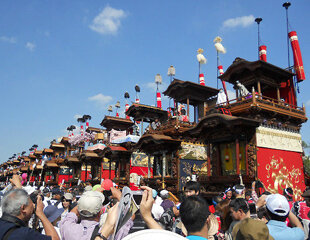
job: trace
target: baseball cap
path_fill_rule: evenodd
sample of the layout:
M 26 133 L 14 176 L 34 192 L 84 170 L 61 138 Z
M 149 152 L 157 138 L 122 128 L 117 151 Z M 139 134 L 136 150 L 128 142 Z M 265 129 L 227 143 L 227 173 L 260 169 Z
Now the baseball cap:
M 78 210 L 81 216 L 88 217 L 92 217 L 98 213 L 101 210 L 103 202 L 104 202 L 105 198 L 103 194 L 97 191 L 86 191 L 80 198 L 78 202 Z
M 110 179 L 106 179 L 102 182 L 101 186 L 104 190 L 108 191 L 112 189 L 110 188 L 113 187 L 113 183 Z
M 157 192 L 155 189 L 152 189 L 152 197 L 155 199 L 158 193 Z
M 269 211 L 274 214 L 280 216 L 285 216 L 289 213 L 290 209 L 290 208 L 289 204 L 287 200 L 283 195 L 277 194 L 270 194 L 272 195 L 268 195 L 266 199 L 266 206 Z
M 62 195 L 63 195 L 63 192 L 58 188 L 53 188 L 52 191 L 53 196 L 54 195 L 59 195 L 57 194 Z
M 238 194 L 242 194 L 245 189 L 246 188 L 242 185 L 238 184 L 239 185 L 236 185 L 233 187 L 234 191 Z
M 51 223 L 55 221 L 58 217 L 60 217 L 64 210 L 63 208 L 58 209 L 56 206 L 52 205 L 48 205 L 44 210 L 44 213 L 48 219 Z
M 65 193 L 63 197 L 65 198 L 63 199 L 69 200 L 73 200 L 73 195 L 70 193 Z
M 273 238 L 269 233 L 269 231 L 267 225 L 262 221 L 255 219 L 249 218 L 243 219 L 240 223 L 235 226 L 232 235 L 233 233 L 233 240 L 251 240 L 255 239 L 264 240 L 273 240 Z

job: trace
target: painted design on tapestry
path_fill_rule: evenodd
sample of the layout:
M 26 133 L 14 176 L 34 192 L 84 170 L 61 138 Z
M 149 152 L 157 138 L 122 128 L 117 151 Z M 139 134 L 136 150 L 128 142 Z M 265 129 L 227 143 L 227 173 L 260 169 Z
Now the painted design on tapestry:
M 141 153 L 136 152 L 132 153 L 131 158 L 131 164 L 132 166 L 141 167 L 148 167 L 148 157 L 145 153 Z M 153 166 L 154 157 L 152 155 L 151 157 L 151 162 L 151 166 Z
M 181 160 L 180 163 L 180 187 L 181 190 L 186 183 L 186 182 L 190 181 L 192 175 L 199 175 L 207 175 L 208 170 L 207 169 L 207 161 L 203 162 L 192 160 Z
M 295 201 L 302 200 L 301 196 L 302 192 L 298 187 L 297 183 L 299 183 L 301 174 L 301 170 L 294 167 L 294 164 L 291 169 L 291 170 L 288 169 L 284 163 L 283 158 L 276 159 L 273 155 L 270 162 L 271 163 L 265 166 L 266 171 L 267 169 L 267 184 L 266 189 L 272 193 L 276 193 L 280 192 L 281 193 L 285 188 L 290 187 L 293 189 L 294 194 L 294 199 Z
M 183 159 L 202 160 L 206 160 L 207 158 L 207 146 L 199 144 L 183 143 L 181 143 L 182 148 L 179 153 L 180 158 Z

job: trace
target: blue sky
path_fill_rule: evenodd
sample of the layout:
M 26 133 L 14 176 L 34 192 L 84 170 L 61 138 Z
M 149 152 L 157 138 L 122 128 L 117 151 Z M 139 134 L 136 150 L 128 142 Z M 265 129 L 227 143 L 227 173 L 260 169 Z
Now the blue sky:
M 283 1 L 274 0 L 251 1 L 234 0 L 220 1 L 190 0 L 153 1 L 127 0 L 109 1 L 99 0 L 85 1 L 33 0 L 25 1 L 3 0 L 0 6 L 0 91 L 1 109 L 0 128 L 2 137 L 0 141 L 0 162 L 6 161 L 13 154 L 28 150 L 34 144 L 38 144 L 40 149 L 48 147 L 51 140 L 67 134 L 65 130 L 69 125 L 77 124 L 75 117 L 79 115 L 88 114 L 92 116 L 91 125 L 97 127 L 107 112 L 107 107 L 119 100 L 124 107 L 125 102 L 123 96 L 125 91 L 129 92 L 132 102 L 135 97 L 134 87 L 137 83 L 141 88 L 141 103 L 154 104 L 155 99 L 154 82 L 155 74 L 160 73 L 163 77 L 162 91 L 169 85 L 167 70 L 170 65 L 174 65 L 176 69 L 176 78 L 197 82 L 198 67 L 196 52 L 198 48 L 204 48 L 204 54 L 208 61 L 202 68 L 207 86 L 216 87 L 216 53 L 213 40 L 216 36 L 221 36 L 227 52 L 219 57 L 225 70 L 237 56 L 252 61 L 257 60 L 257 26 L 253 19 L 262 16 L 261 31 L 262 42 L 267 45 L 267 61 L 281 67 L 287 67 L 287 56 L 285 10 L 282 6 Z M 295 0 L 289 10 L 291 30 L 296 30 L 303 56 L 304 69 L 308 78 L 310 58 L 310 32 L 308 14 L 310 10 L 309 0 Z M 298 105 L 304 104 L 310 108 L 309 78 L 300 84 L 300 93 L 298 97 Z M 307 122 L 303 127 L 302 134 L 304 140 L 310 142 L 310 133 Z M 168 107 L 168 101 L 164 98 L 163 107 Z

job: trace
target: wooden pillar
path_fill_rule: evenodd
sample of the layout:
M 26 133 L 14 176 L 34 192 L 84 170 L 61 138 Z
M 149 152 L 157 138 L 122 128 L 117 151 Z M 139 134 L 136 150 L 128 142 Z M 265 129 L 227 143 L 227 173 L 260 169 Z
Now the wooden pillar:
M 141 124 L 141 137 L 143 134 L 143 123 L 144 119 L 142 117 Z
M 279 87 L 275 88 L 277 89 L 277 98 L 279 104 L 281 102 L 280 91 Z
M 246 166 L 246 174 L 248 177 L 249 173 L 249 171 L 248 167 L 249 169 L 248 158 L 248 145 L 247 140 L 245 144 L 246 144 L 245 156 Z
M 187 98 L 187 115 L 189 119 L 189 98 Z
M 151 163 L 150 154 L 146 155 L 148 156 L 148 178 L 151 178 L 151 165 L 150 167 Z
M 236 148 L 236 174 L 239 175 L 240 173 L 240 165 L 239 150 L 239 140 L 237 139 L 235 140 Z
M 257 84 L 258 92 L 260 100 L 262 98 L 261 87 L 260 81 L 258 79 Z
M 211 152 L 210 143 L 208 143 L 207 146 L 207 172 L 208 170 L 207 175 L 207 176 L 211 176 Z
M 220 152 L 220 147 L 218 143 L 216 146 L 216 150 L 217 166 L 217 175 L 220 176 L 222 175 L 221 171 L 222 169 L 221 164 L 222 166 Z M 211 147 L 213 147 L 212 145 Z
M 109 179 L 111 179 L 111 159 L 109 159 Z
M 165 189 L 165 184 L 164 179 L 166 175 L 166 152 L 163 152 L 162 157 L 163 157 L 162 162 L 162 188 Z

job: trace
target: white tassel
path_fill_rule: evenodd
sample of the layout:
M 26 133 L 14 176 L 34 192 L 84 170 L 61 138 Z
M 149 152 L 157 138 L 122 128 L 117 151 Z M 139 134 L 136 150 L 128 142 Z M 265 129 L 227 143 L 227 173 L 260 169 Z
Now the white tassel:
M 217 51 L 224 54 L 226 53 L 226 49 L 224 47 L 220 42 L 216 42 L 214 45 Z
M 203 54 L 199 53 L 198 55 L 197 53 L 197 59 L 200 64 L 206 64 L 207 63 L 207 59 L 205 58 Z

